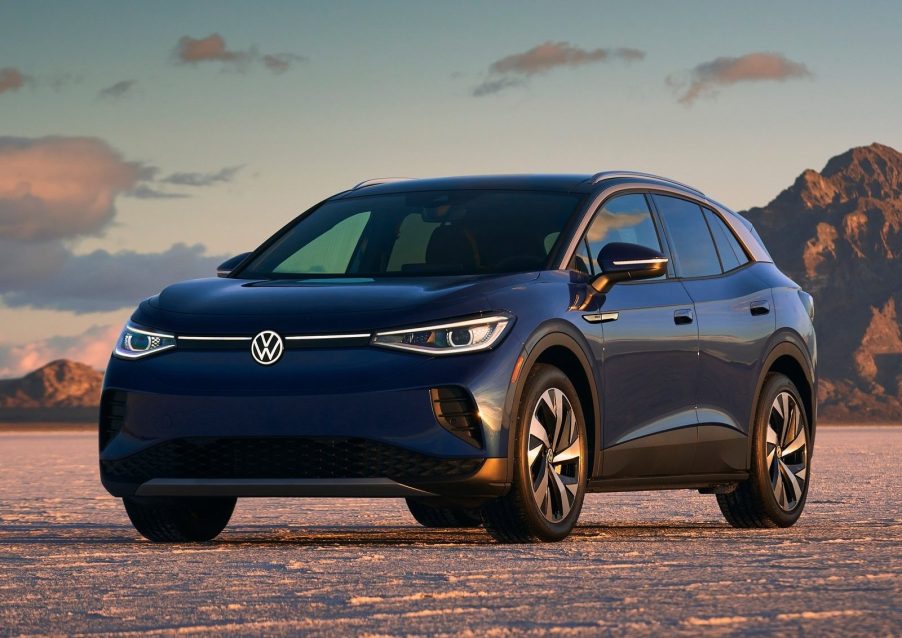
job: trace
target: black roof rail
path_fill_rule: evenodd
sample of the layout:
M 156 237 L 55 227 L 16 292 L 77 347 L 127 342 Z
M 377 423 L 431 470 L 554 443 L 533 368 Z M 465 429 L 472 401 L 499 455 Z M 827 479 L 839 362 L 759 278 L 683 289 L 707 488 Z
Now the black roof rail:
M 681 188 L 688 190 L 701 197 L 706 197 L 704 193 L 698 189 L 681 182 L 668 178 L 648 173 L 633 171 L 605 171 L 594 174 L 590 179 L 592 184 L 596 184 L 604 180 L 622 178 L 645 178 L 672 184 Z
M 400 177 L 386 177 L 384 178 L 376 178 L 362 181 L 355 185 L 351 190 L 356 190 L 367 187 L 387 183 L 410 180 L 414 178 Z

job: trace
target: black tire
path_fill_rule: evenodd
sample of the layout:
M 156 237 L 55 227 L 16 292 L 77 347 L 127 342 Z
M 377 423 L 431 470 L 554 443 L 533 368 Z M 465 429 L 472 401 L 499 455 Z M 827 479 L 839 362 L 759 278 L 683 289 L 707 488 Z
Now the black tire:
M 482 523 L 479 509 L 472 509 L 453 507 L 435 507 L 424 504 L 413 499 L 407 498 L 406 503 L 411 514 L 420 525 L 429 528 L 472 528 L 479 527 Z
M 228 524 L 236 503 L 237 498 L 194 498 L 140 497 L 124 497 L 123 502 L 128 516 L 136 530 L 148 540 L 156 542 L 197 542 L 208 541 L 216 537 Z
M 579 516 L 586 488 L 588 461 L 588 452 L 585 422 L 577 392 L 568 377 L 558 368 L 543 364 L 538 364 L 530 370 L 525 383 L 515 422 L 511 427 L 516 427 L 512 455 L 514 469 L 512 489 L 504 496 L 489 502 L 482 509 L 483 521 L 487 531 L 499 542 L 510 543 L 542 541 L 561 541 L 569 535 Z M 561 442 L 565 437 L 574 443 L 561 443 L 579 452 L 578 460 L 563 463 L 558 470 L 553 469 L 552 459 L 558 452 L 552 434 L 547 438 L 551 452 L 537 444 L 537 439 L 529 433 L 534 412 L 541 409 L 538 402 L 554 389 L 560 391 L 567 400 L 573 419 L 564 418 L 570 425 L 561 427 L 571 432 L 560 434 Z M 542 484 L 543 473 L 536 463 L 545 468 L 549 482 L 547 497 L 539 504 L 534 487 Z M 561 485 L 561 478 L 568 480 L 567 486 L 552 494 L 555 483 L 551 472 L 557 472 L 557 485 Z M 531 467 L 528 459 L 530 448 L 539 449 Z M 546 508 L 552 510 L 550 519 L 545 512 Z M 568 498 L 568 505 L 563 503 L 563 498 Z
M 752 435 L 750 477 L 729 494 L 717 494 L 718 504 L 725 518 L 735 528 L 764 528 L 789 527 L 797 521 L 805 505 L 810 481 L 811 459 L 811 432 L 804 404 L 795 385 L 784 375 L 772 372 L 766 378 L 759 396 Z M 782 426 L 782 408 L 775 413 L 775 402 L 782 401 L 783 394 L 788 394 L 792 399 L 786 412 L 798 414 L 798 421 L 794 428 L 789 424 L 790 434 L 784 438 L 777 432 Z M 803 447 L 790 451 L 800 440 L 804 438 Z M 796 474 L 795 469 L 803 466 L 803 470 Z M 769 429 L 771 440 L 767 440 Z M 777 495 L 783 489 L 782 497 Z M 781 470 L 781 464 L 787 471 Z M 795 485 L 800 487 L 797 493 Z

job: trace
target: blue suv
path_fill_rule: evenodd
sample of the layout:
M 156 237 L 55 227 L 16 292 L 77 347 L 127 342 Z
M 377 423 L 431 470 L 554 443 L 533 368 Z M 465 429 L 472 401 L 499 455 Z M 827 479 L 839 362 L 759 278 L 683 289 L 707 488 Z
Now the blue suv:
M 211 540 L 226 527 L 238 497 L 309 496 L 404 497 L 414 518 L 425 527 L 483 527 L 500 542 L 555 541 L 566 537 L 578 519 L 585 492 L 691 489 L 714 494 L 727 521 L 736 527 L 789 527 L 805 505 L 816 419 L 816 363 L 812 298 L 777 268 L 750 222 L 694 189 L 665 178 L 630 171 L 589 175 L 480 176 L 421 180 L 382 179 L 364 182 L 311 208 L 255 250 L 224 262 L 217 277 L 177 283 L 141 303 L 122 332 L 106 373 L 100 416 L 100 472 L 107 491 L 121 498 L 135 529 L 152 541 Z

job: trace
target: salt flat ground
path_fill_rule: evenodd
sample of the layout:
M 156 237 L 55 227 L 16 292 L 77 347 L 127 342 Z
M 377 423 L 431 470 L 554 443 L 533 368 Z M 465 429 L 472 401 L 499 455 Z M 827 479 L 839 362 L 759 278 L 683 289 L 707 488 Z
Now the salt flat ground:
M 437 531 L 418 528 L 400 500 L 240 500 L 231 524 L 217 541 L 198 545 L 156 545 L 142 540 L 131 528 L 118 501 L 105 493 L 97 480 L 95 436 L 87 432 L 0 433 L 0 634 L 109 634 L 422 635 L 463 634 L 486 636 L 533 634 L 639 636 L 725 635 L 902 636 L 902 522 L 900 518 L 902 427 L 824 427 L 819 431 L 808 507 L 798 525 L 788 530 L 735 530 L 725 525 L 713 497 L 686 491 L 588 496 L 579 527 L 567 542 L 548 545 L 495 545 L 482 530 Z

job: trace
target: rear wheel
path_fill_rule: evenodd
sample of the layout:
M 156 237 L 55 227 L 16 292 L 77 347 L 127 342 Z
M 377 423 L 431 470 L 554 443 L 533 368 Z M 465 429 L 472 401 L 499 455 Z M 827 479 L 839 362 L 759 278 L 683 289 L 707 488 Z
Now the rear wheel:
M 503 542 L 558 541 L 569 535 L 579 516 L 586 487 L 588 453 L 584 417 L 574 386 L 564 373 L 553 366 L 538 364 L 530 372 L 527 378 L 518 412 L 514 445 L 514 476 L 510 493 L 483 506 L 483 520 L 487 530 L 497 540 Z
M 482 522 L 479 510 L 454 507 L 435 507 L 427 505 L 409 498 L 406 501 L 410 513 L 418 523 L 427 528 L 472 528 L 480 526 Z
M 766 379 L 759 398 L 752 437 L 752 452 L 750 477 L 729 494 L 717 494 L 717 500 L 723 515 L 732 526 L 742 528 L 788 527 L 794 524 L 800 516 L 806 501 L 810 476 L 811 445 L 810 428 L 798 390 L 792 382 L 782 374 L 771 373 Z
M 236 503 L 237 498 L 207 498 L 125 497 L 123 501 L 127 513 L 135 529 L 144 537 L 155 542 L 197 542 L 210 540 L 216 537 L 228 524 Z

